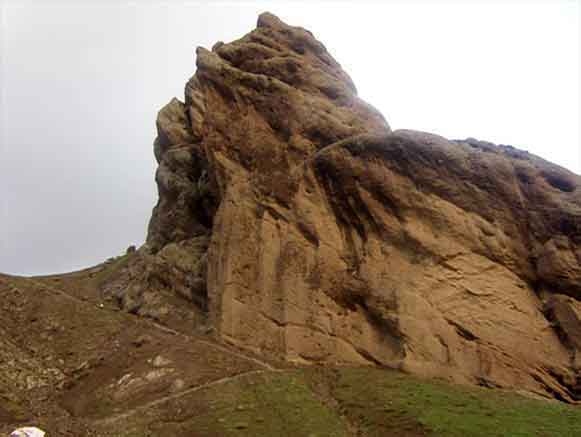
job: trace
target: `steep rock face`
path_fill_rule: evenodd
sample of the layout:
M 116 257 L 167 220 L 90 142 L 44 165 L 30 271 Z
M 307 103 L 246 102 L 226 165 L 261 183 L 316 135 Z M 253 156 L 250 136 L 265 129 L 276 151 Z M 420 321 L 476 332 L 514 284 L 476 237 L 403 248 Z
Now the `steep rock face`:
M 412 131 L 392 131 L 380 113 L 359 99 L 351 79 L 309 31 L 284 24 L 271 14 L 262 14 L 255 30 L 235 42 L 197 50 L 197 71 L 185 87 L 185 104 L 174 99 L 159 112 L 155 148 L 159 201 L 151 218 L 147 245 L 140 249 L 143 266 L 163 258 L 162 289 L 172 290 L 188 300 L 224 340 L 249 349 L 299 363 L 378 364 L 429 376 L 445 376 L 460 382 L 523 389 L 572 401 L 577 395 L 578 300 L 581 296 L 581 194 L 580 177 L 517 149 L 472 140 L 450 141 L 438 136 Z M 132 276 L 133 300 L 157 291 L 137 273 Z

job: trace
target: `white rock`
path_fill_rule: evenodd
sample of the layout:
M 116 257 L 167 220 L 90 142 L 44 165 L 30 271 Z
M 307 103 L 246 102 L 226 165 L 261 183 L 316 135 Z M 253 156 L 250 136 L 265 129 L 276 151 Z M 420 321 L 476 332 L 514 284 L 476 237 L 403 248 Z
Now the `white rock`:
M 170 364 L 171 364 L 171 360 L 167 359 L 160 355 L 159 355 L 154 358 L 152 363 L 153 367 L 159 368 L 160 367 L 164 367 Z
M 177 392 L 182 391 L 185 387 L 185 381 L 181 379 L 177 378 L 179 379 L 174 380 L 171 386 L 170 387 L 170 392 Z
M 133 375 L 130 373 L 124 375 L 118 380 L 117 385 L 121 385 L 128 381 L 131 377 Z
M 19 428 L 14 431 L 10 434 L 10 437 L 44 437 L 46 433 L 40 429 L 36 427 L 22 427 L 24 428 Z
M 173 369 L 169 368 L 165 368 L 165 369 L 152 370 L 145 375 L 145 379 L 149 382 L 151 382 L 160 379 L 169 374 L 173 372 Z

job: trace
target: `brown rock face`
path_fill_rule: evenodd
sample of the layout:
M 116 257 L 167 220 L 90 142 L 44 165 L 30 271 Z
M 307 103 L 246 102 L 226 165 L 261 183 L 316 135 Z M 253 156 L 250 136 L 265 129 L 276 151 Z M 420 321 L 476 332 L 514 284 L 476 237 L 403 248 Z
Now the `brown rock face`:
M 391 131 L 382 115 L 358 98 L 353 82 L 309 31 L 284 24 L 271 14 L 262 14 L 255 30 L 235 42 L 197 50 L 197 71 L 185 87 L 185 104 L 174 99 L 158 113 L 156 149 L 159 201 L 153 213 L 143 257 L 164 265 L 159 287 L 186 298 L 208 320 L 221 338 L 238 346 L 300 363 L 385 365 L 424 375 L 449 377 L 459 382 L 523 389 L 568 400 L 578 398 L 576 354 L 580 336 L 581 262 L 581 200 L 580 177 L 518 149 L 471 140 L 450 141 L 438 136 L 412 131 Z M 134 275 L 132 300 L 156 291 Z

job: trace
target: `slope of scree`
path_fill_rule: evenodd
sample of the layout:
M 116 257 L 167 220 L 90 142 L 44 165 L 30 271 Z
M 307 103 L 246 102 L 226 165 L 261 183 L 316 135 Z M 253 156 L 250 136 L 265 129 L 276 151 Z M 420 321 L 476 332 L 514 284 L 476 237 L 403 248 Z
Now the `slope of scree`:
M 289 26 L 267 12 L 259 17 L 257 29 L 231 44 L 217 43 L 210 51 L 197 48 L 197 73 L 186 83 L 184 103 L 174 99 L 159 112 L 155 145 L 159 199 L 151 218 L 147 242 L 124 270 L 105 285 L 129 311 L 188 328 L 203 327 L 236 346 L 301 364 L 359 364 L 387 366 L 426 376 L 445 377 L 458 382 L 494 387 L 517 388 L 572 402 L 581 396 L 579 377 L 581 335 L 581 202 L 580 177 L 521 150 L 473 140 L 451 141 L 432 134 L 404 130 L 392 132 L 382 115 L 358 98 L 353 82 L 310 31 Z

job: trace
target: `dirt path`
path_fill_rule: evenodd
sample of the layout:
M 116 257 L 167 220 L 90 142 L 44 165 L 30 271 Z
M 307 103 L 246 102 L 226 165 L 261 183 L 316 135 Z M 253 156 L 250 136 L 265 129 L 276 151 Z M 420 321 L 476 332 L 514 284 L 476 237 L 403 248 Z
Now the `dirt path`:
M 249 356 L 243 353 L 210 341 L 200 339 L 169 328 L 149 319 L 139 318 L 139 323 L 144 324 L 148 326 L 164 332 L 173 335 L 208 346 L 220 351 L 253 363 L 261 367 L 266 370 L 273 371 L 278 370 L 268 363 L 257 358 Z M 81 304 L 94 306 L 94 304 L 87 300 L 75 297 L 64 291 L 47 284 L 37 281 L 31 278 L 24 278 L 29 282 L 33 284 L 41 290 L 49 290 L 65 298 Z
M 177 399 L 207 388 L 227 383 L 247 376 L 273 372 L 281 372 L 284 370 L 255 370 L 223 378 L 193 387 L 184 391 L 163 397 L 142 405 L 120 414 L 103 419 L 97 420 L 93 422 L 95 425 L 102 426 L 110 425 L 134 415 L 172 400 Z
M 268 363 L 256 358 L 247 355 L 216 343 L 196 338 L 164 326 L 152 321 L 151 324 L 157 328 L 167 333 L 191 340 L 196 341 L 197 343 L 206 345 L 222 352 L 229 353 L 227 354 L 252 362 L 266 370 L 273 371 L 278 370 Z
M 114 427 L 125 419 L 147 412 L 156 407 L 206 389 L 240 379 L 247 376 L 277 372 L 284 372 L 284 369 L 278 369 L 272 364 L 227 344 L 217 343 L 211 337 L 205 338 L 201 335 L 184 333 L 161 324 L 153 320 L 137 316 L 133 317 L 116 308 L 107 306 L 102 307 L 98 299 L 73 294 L 73 289 L 69 292 L 61 287 L 33 278 L 26 278 L 18 277 L 21 285 L 39 296 L 52 297 L 57 297 L 75 304 L 84 314 L 88 308 L 92 312 L 115 314 L 122 315 L 138 327 L 138 331 L 151 333 L 155 331 L 165 334 L 166 340 L 168 335 L 174 337 L 176 341 L 167 341 L 171 343 L 190 345 L 192 350 L 198 349 L 203 354 L 213 355 L 217 353 L 230 357 L 237 362 L 246 364 L 237 368 L 224 368 L 228 376 L 214 372 L 212 377 L 204 380 L 193 380 L 181 391 L 173 393 L 158 392 L 156 397 L 145 400 L 143 404 L 131 407 L 124 411 L 110 411 L 103 414 L 102 419 L 94 420 L 83 418 L 81 413 L 77 422 L 72 417 L 67 419 L 71 423 L 63 424 L 44 424 L 48 427 L 58 428 L 62 435 L 70 435 L 62 430 L 77 429 L 81 422 L 87 426 L 97 426 L 106 429 L 110 426 Z M 19 289 L 9 278 L 0 277 L 0 283 L 4 284 L 7 289 Z M 45 414 L 51 417 L 55 417 L 53 413 L 41 409 L 39 414 L 43 419 Z M 212 358 L 206 365 L 212 365 Z M 91 399 L 90 395 L 85 398 Z

